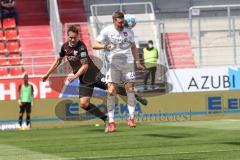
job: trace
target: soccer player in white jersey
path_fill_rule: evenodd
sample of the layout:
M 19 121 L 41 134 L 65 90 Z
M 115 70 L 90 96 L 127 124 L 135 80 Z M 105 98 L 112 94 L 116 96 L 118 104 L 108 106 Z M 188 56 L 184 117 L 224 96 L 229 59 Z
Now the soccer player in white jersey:
M 97 38 L 97 40 L 93 45 L 93 49 L 106 49 L 110 50 L 109 55 L 107 55 L 109 62 L 109 66 L 108 70 L 106 74 L 106 80 L 108 87 L 107 103 L 108 115 L 109 121 L 108 132 L 112 132 L 116 131 L 116 126 L 114 120 L 115 100 L 117 91 L 116 90 L 116 84 L 123 82 L 125 84 L 125 88 L 127 93 L 128 101 L 129 118 L 128 123 L 130 127 L 136 127 L 134 120 L 135 103 L 134 88 L 135 71 L 134 70 L 134 59 L 136 64 L 137 68 L 144 69 L 144 67 L 140 63 L 139 58 L 134 40 L 134 34 L 132 30 L 124 27 L 124 13 L 117 11 L 112 14 L 113 24 L 106 27 L 102 30 Z

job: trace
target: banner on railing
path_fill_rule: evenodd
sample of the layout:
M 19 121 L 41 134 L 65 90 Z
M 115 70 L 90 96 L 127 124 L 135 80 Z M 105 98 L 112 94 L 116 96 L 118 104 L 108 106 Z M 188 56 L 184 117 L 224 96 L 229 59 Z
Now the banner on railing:
M 43 82 L 41 78 L 29 78 L 29 83 L 33 85 L 34 91 L 34 98 L 42 99 L 47 98 L 60 98 L 75 97 L 79 97 L 78 92 L 79 88 L 78 86 L 79 80 L 77 79 L 71 83 L 70 84 L 67 80 L 66 82 L 66 77 L 50 77 L 48 81 L 44 82 Z M 0 100 L 14 100 L 18 98 L 18 89 L 20 84 L 24 82 L 22 78 L 17 78 L 15 79 L 0 79 Z M 93 96 L 106 95 L 105 91 L 99 89 L 95 89 L 93 94 L 95 95 Z

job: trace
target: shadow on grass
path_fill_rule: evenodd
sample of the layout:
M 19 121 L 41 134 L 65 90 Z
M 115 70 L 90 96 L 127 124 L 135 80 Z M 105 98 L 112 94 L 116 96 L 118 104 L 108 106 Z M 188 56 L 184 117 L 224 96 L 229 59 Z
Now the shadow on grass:
M 157 138 L 157 137 L 162 138 L 175 138 L 173 139 L 182 138 L 188 138 L 193 136 L 189 134 L 184 134 L 178 135 L 174 134 L 176 135 L 172 134 L 173 135 L 167 134 L 169 135 L 163 134 L 144 134 L 144 136 L 152 137 Z
M 101 127 L 97 128 L 93 128 L 84 130 L 87 132 L 94 132 L 105 133 L 105 128 Z M 116 133 L 124 132 L 125 131 L 119 130 L 117 130 Z M 110 134 L 114 134 L 116 132 L 112 133 L 108 133 Z
M 236 145 L 240 145 L 240 142 L 223 142 L 223 144 Z

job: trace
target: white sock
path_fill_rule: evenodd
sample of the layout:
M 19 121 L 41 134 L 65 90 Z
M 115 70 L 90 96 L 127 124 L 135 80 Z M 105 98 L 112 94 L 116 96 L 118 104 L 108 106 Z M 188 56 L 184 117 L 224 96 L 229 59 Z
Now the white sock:
M 110 110 L 112 111 L 108 111 L 108 113 L 109 123 L 114 122 L 114 111 L 116 110 Z
M 114 118 L 115 104 L 115 96 L 112 96 L 108 95 L 107 98 L 107 107 L 108 113 L 109 123 L 114 122 Z
M 136 106 L 129 106 L 128 104 L 129 115 L 129 119 L 134 119 L 135 107 Z
M 129 114 L 129 118 L 132 119 L 134 118 L 135 108 L 135 93 L 133 92 L 127 92 L 128 102 L 128 108 Z

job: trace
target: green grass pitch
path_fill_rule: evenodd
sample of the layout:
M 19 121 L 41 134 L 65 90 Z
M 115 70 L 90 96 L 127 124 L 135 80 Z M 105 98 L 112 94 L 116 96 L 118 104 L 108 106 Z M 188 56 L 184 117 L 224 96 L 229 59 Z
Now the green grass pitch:
M 84 160 L 94 159 L 128 160 L 134 159 L 139 160 L 224 160 L 240 160 L 240 121 L 219 120 L 217 121 L 201 121 L 179 122 L 145 123 L 138 123 L 137 128 L 131 129 L 125 123 L 117 126 L 117 132 L 109 134 L 105 134 L 102 126 L 97 127 L 93 125 L 84 126 L 80 125 L 75 127 L 61 128 L 35 129 L 28 131 L 0 131 L 0 160 Z

